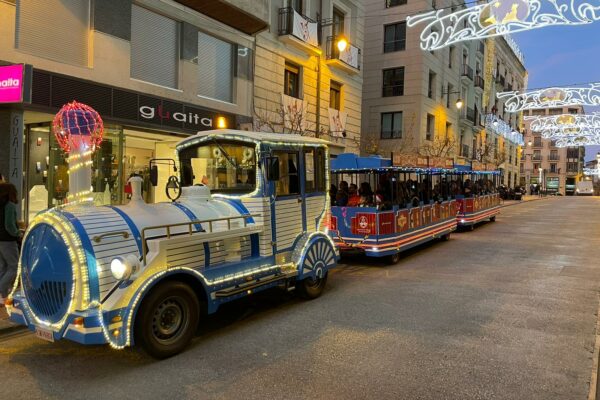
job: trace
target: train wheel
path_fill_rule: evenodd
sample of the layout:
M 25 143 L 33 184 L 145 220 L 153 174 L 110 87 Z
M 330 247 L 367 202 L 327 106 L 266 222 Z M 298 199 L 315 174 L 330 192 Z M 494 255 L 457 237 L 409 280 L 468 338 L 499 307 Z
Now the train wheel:
M 326 285 L 327 279 L 327 273 L 322 277 L 310 277 L 296 282 L 296 289 L 298 294 L 303 298 L 309 300 L 314 299 L 320 296 L 323 292 Z
M 143 302 L 137 314 L 135 326 L 136 342 L 141 344 L 145 351 L 153 357 L 160 359 L 168 358 L 183 351 L 191 341 L 198 327 L 200 311 L 199 301 L 193 290 L 186 284 L 179 282 L 166 282 L 153 289 Z
M 450 233 L 448 233 L 446 234 L 442 236 L 441 235 L 441 240 L 444 241 L 449 241 L 450 239 Z
M 493 216 L 489 218 L 490 222 L 495 222 L 496 220 L 496 216 Z
M 476 225 L 472 224 L 468 226 L 467 229 L 469 231 L 474 231 L 475 226 Z
M 401 257 L 399 252 L 397 252 L 393 254 L 386 257 L 386 260 L 387 264 L 392 265 L 397 264 L 400 260 Z

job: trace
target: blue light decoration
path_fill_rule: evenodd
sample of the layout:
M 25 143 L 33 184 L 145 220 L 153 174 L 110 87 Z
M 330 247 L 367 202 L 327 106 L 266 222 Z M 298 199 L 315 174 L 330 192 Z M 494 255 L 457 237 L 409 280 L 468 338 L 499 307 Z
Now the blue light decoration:
M 521 133 L 515 130 L 508 124 L 497 116 L 493 114 L 487 114 L 485 117 L 485 124 L 486 130 L 491 132 L 503 136 L 507 140 L 519 146 L 523 146 L 524 143 L 523 136 Z
M 504 101 L 505 111 L 510 112 L 516 112 L 533 109 L 541 109 L 553 107 L 560 107 L 580 105 L 595 106 L 600 106 L 600 82 L 585 84 L 581 87 L 554 87 L 521 92 L 513 91 L 497 93 L 497 98 Z
M 428 51 L 435 50 L 460 42 L 481 39 L 541 28 L 549 26 L 572 26 L 588 24 L 600 20 L 600 5 L 574 0 L 567 1 L 549 0 L 495 0 L 447 14 L 447 9 L 434 10 L 406 18 L 409 28 L 421 24 L 426 24 L 420 36 L 421 40 L 421 48 Z

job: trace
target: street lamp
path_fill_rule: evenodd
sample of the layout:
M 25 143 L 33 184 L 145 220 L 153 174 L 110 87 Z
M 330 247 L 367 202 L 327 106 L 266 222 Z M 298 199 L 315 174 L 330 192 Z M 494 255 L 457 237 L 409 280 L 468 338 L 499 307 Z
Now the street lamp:
M 341 52 L 342 52 L 347 48 L 348 42 L 346 38 L 342 36 L 340 36 L 337 41 L 337 47 L 340 53 Z
M 529 139 L 527 144 L 529 145 L 527 146 L 532 146 L 532 142 L 531 139 Z
M 463 104 L 463 100 L 460 98 L 458 98 L 456 102 L 456 107 L 458 110 L 462 109 Z

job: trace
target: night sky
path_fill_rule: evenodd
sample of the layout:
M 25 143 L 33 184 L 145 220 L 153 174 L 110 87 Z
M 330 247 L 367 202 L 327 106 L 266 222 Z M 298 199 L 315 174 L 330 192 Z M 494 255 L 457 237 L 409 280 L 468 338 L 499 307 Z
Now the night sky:
M 592 24 L 581 26 L 566 26 L 548 27 L 514 34 L 513 37 L 519 45 L 525 56 L 525 62 L 529 75 L 528 88 L 535 88 L 545 87 L 554 85 L 565 86 L 572 84 L 600 81 L 600 21 Z M 600 146 L 586 147 L 586 160 L 595 158 L 596 152 L 600 152 Z M 600 111 L 600 107 L 585 107 L 586 113 Z

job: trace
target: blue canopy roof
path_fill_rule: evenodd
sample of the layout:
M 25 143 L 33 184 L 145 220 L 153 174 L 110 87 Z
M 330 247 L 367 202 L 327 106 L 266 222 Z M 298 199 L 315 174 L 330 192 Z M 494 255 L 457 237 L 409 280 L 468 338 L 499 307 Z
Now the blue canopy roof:
M 331 159 L 331 171 L 342 170 L 355 170 L 376 169 L 388 167 L 392 166 L 391 159 L 386 159 L 379 156 L 361 157 L 351 153 L 342 153 L 337 158 Z

